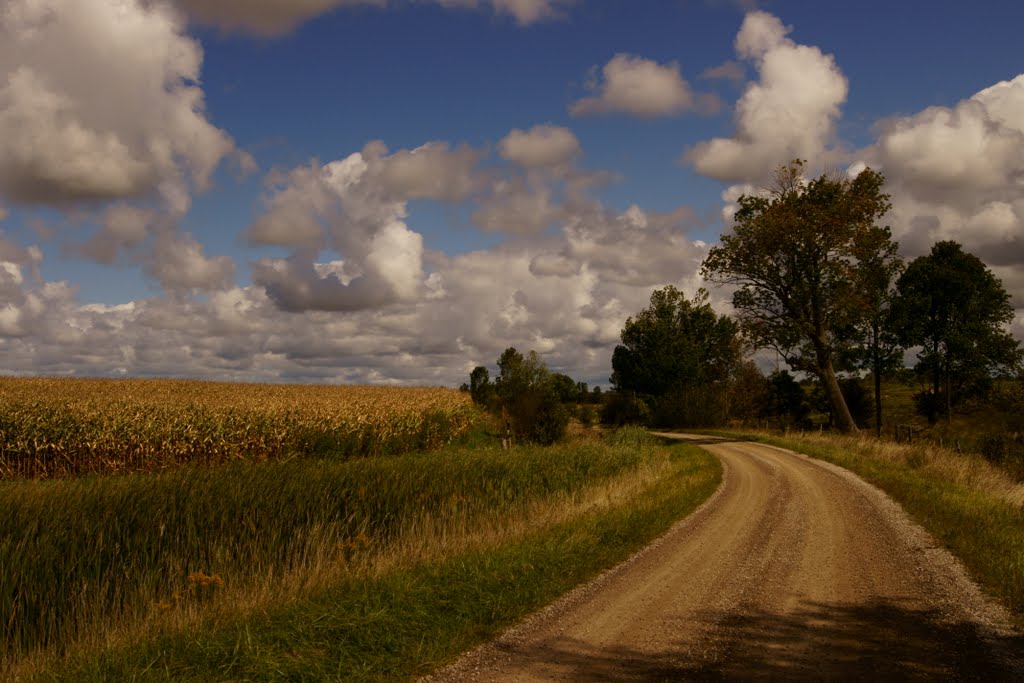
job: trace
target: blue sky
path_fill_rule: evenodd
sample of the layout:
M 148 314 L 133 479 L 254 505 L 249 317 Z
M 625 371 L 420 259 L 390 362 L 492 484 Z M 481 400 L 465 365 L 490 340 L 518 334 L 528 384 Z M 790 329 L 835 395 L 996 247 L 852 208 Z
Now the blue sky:
M 243 380 L 457 384 L 473 365 L 492 363 L 507 345 L 537 349 L 550 365 L 593 383 L 607 383 L 612 348 L 625 317 L 642 308 L 653 289 L 671 283 L 693 292 L 704 252 L 728 226 L 730 202 L 767 182 L 774 165 L 800 155 L 816 170 L 869 164 L 885 172 L 894 207 L 888 219 L 908 259 L 940 239 L 956 239 L 989 263 L 1024 309 L 1024 61 L 1019 47 L 1024 5 L 1006 2 L 861 3 L 545 0 L 8 0 L 0 21 L 0 372 L 29 374 L 168 375 Z M 715 305 L 727 311 L 728 292 L 714 291 Z

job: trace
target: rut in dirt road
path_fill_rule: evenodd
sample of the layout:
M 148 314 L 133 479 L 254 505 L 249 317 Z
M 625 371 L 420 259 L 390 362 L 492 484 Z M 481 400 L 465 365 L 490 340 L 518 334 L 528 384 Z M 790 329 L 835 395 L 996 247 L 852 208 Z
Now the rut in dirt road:
M 770 446 L 701 437 L 683 437 L 699 443 L 722 459 L 725 474 L 722 486 L 707 503 L 638 555 L 429 679 L 433 681 L 622 681 L 708 679 L 953 679 L 1024 680 L 1024 641 L 1011 628 L 1003 610 L 983 598 L 959 564 L 882 493 L 842 469 Z

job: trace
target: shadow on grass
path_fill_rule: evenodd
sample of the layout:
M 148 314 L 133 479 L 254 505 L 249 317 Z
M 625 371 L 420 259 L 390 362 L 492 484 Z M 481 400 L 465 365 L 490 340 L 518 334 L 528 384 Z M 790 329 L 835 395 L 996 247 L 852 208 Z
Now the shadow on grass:
M 973 623 L 950 623 L 934 611 L 914 609 L 891 603 L 879 603 L 867 606 L 808 604 L 783 616 L 754 610 L 729 613 L 706 612 L 680 630 L 691 632 L 695 629 L 703 635 L 689 642 L 676 641 L 664 652 L 652 653 L 626 648 L 598 649 L 573 639 L 559 638 L 531 646 L 509 647 L 504 652 L 517 660 L 530 662 L 529 671 L 544 678 L 601 681 L 756 680 L 1024 680 L 1019 653 L 1024 652 L 1024 638 L 1017 636 L 986 641 Z

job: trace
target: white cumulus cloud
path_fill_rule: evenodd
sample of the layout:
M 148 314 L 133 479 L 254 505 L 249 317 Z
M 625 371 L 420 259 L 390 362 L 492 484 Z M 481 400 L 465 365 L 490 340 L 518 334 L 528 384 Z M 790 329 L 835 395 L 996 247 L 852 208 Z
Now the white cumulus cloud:
M 697 145 L 684 156 L 701 174 L 729 182 L 763 182 L 778 165 L 798 157 L 810 160 L 812 164 L 829 162 L 828 153 L 834 142 L 835 124 L 848 91 L 847 81 L 832 57 L 815 47 L 797 44 L 786 36 L 790 30 L 776 17 L 762 10 L 747 13 L 735 42 L 736 55 L 753 63 L 759 74 L 759 80 L 749 84 L 737 104 L 735 113 L 736 131 L 731 138 L 716 138 Z
M 76 251 L 80 254 L 99 263 L 108 265 L 114 263 L 120 253 L 137 247 L 143 243 L 149 235 L 150 230 L 158 220 L 156 213 L 153 209 L 133 206 L 123 203 L 116 203 L 106 209 L 103 216 L 101 228 L 86 242 L 77 246 Z
M 488 232 L 501 232 L 520 235 L 536 235 L 565 216 L 564 208 L 555 201 L 551 188 L 544 180 L 534 177 L 531 182 L 522 178 L 503 179 L 494 183 L 491 193 L 480 200 L 479 206 L 472 216 L 473 224 Z
M 918 199 L 951 204 L 964 208 L 976 207 L 979 202 L 1008 200 L 1024 192 L 1024 74 L 1010 81 L 1005 81 L 983 90 L 951 107 L 932 107 L 912 116 L 895 118 L 884 122 L 878 142 L 867 153 L 867 157 Z
M 675 62 L 663 65 L 651 60 L 629 54 L 621 53 L 615 55 L 602 69 L 602 80 L 591 85 L 596 94 L 579 100 L 570 106 L 570 113 L 575 116 L 608 113 L 624 113 L 647 118 L 675 115 L 698 107 L 699 101 L 681 75 L 679 64 Z
M 266 200 L 266 211 L 247 232 L 250 243 L 291 247 L 294 251 L 288 259 L 264 259 L 253 266 L 253 279 L 284 310 L 356 310 L 412 301 L 424 294 L 423 237 L 405 224 L 407 200 L 415 198 L 460 199 L 476 184 L 472 170 L 478 155 L 467 147 L 450 151 L 447 145 L 432 143 L 413 150 L 401 150 L 389 156 L 381 143 L 370 143 L 360 152 L 322 166 L 300 167 L 285 175 L 280 185 Z M 342 270 L 318 268 L 318 254 L 327 247 L 342 255 Z
M 499 153 L 504 158 L 517 163 L 526 168 L 558 166 L 569 162 L 580 154 L 580 142 L 569 128 L 546 124 L 539 124 L 527 130 L 513 129 L 499 142 Z
M 158 195 L 175 210 L 187 209 L 191 189 L 204 189 L 219 162 L 234 149 L 231 138 L 207 120 L 202 89 L 197 85 L 203 52 L 198 43 L 184 34 L 184 25 L 178 14 L 164 4 L 125 0 L 9 0 L 0 14 L 0 131 L 0 194 L 15 203 L 56 204 Z
M 145 268 L 146 273 L 158 281 L 166 292 L 197 292 L 226 289 L 234 285 L 234 262 L 228 256 L 206 257 L 203 245 L 186 233 L 169 233 L 158 236 Z

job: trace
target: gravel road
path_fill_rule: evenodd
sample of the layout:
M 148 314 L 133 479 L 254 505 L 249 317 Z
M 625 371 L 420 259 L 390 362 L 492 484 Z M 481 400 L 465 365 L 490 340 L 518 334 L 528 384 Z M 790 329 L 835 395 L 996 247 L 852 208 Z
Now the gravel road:
M 721 459 L 725 473 L 722 486 L 703 506 L 641 552 L 425 681 L 618 681 L 746 679 L 847 680 L 935 679 L 952 680 L 1024 680 L 1024 643 L 1000 607 L 985 599 L 958 562 L 882 493 L 843 469 L 788 451 L 754 443 L 675 435 L 702 445 Z

